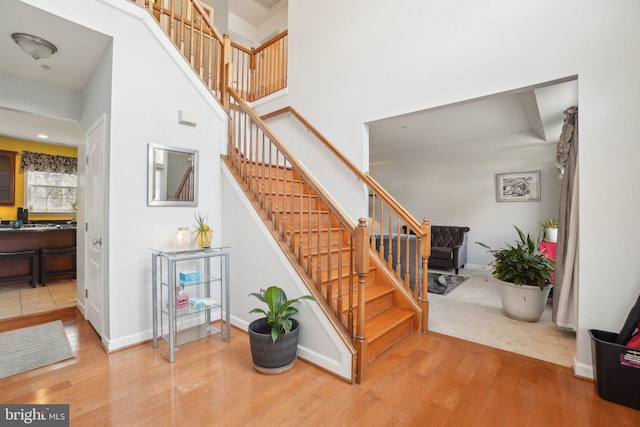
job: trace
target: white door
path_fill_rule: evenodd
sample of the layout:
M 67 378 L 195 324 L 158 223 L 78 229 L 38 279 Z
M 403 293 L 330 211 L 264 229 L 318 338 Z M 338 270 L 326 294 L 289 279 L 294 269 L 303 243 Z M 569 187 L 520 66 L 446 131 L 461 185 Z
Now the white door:
M 105 146 L 106 116 L 104 115 L 87 131 L 87 163 L 86 174 L 87 178 L 86 195 L 86 239 L 85 243 L 86 253 L 85 305 L 86 317 L 100 336 L 103 337 L 104 317 L 104 299 L 106 286 L 103 275 L 105 247 L 104 219 L 106 214 L 105 204 L 105 187 L 104 183 L 105 177 L 104 158 Z

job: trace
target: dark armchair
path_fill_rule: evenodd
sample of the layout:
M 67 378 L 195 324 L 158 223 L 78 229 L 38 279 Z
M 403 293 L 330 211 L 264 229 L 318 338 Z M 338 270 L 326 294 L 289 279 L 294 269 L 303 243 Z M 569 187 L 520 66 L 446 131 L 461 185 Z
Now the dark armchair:
M 441 226 L 431 225 L 431 255 L 429 259 L 429 267 L 452 268 L 455 270 L 455 274 L 458 274 L 458 269 L 464 267 L 467 261 L 467 238 L 470 227 L 448 226 Z

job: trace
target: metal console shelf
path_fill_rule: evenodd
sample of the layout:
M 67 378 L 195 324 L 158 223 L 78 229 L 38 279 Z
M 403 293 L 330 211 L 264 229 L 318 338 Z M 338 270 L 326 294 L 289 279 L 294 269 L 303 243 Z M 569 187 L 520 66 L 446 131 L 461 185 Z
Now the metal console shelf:
M 180 345 L 215 334 L 223 334 L 228 343 L 230 339 L 229 282 L 229 248 L 207 248 L 167 251 L 152 249 L 152 297 L 153 319 L 153 347 L 157 349 L 159 337 L 169 343 L 169 362 L 173 364 L 175 351 Z M 192 270 L 194 265 L 201 270 L 199 279 L 194 281 L 180 281 L 177 263 L 182 263 Z M 191 299 L 184 307 L 177 307 L 178 288 L 184 289 Z M 212 313 L 220 312 L 220 329 L 212 324 Z M 182 329 L 182 323 L 188 323 L 190 327 Z M 196 294 L 204 296 L 196 299 Z M 192 304 L 199 300 L 201 304 Z

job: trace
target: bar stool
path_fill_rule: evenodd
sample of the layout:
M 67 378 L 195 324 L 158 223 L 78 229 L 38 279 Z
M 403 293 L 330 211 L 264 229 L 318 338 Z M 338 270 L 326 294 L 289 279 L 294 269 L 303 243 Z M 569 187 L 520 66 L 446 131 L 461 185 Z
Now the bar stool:
M 72 274 L 74 279 L 76 278 L 76 247 L 68 247 L 66 248 L 44 248 L 40 249 L 40 281 L 43 286 L 46 286 L 46 281 L 48 276 L 52 276 Z M 71 269 L 51 271 L 47 271 L 46 266 L 46 259 L 51 256 L 72 256 L 73 265 Z
M 31 263 L 31 274 L 21 275 L 17 275 L 0 277 L 0 282 L 9 282 L 23 280 L 30 280 L 32 288 L 36 288 L 37 278 L 37 264 L 38 252 L 37 248 L 32 250 L 27 250 L 8 252 L 0 252 L 0 262 L 5 261 L 12 261 L 22 259 L 30 259 Z

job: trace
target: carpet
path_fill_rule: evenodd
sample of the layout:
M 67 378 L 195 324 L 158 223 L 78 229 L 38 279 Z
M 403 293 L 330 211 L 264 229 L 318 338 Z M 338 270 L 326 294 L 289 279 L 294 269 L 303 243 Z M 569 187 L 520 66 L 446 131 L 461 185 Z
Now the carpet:
M 0 379 L 13 375 L 75 357 L 61 321 L 58 321 L 0 333 Z
M 455 289 L 466 280 L 468 279 L 468 277 L 445 274 L 435 273 L 428 273 L 428 292 L 441 295 L 446 295 L 451 292 Z

